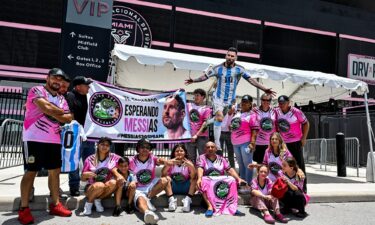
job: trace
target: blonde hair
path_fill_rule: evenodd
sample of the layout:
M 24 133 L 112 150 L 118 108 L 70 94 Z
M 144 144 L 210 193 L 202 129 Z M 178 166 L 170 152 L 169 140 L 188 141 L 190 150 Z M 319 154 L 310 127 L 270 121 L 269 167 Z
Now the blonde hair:
M 101 143 L 96 143 L 95 145 L 96 149 L 94 162 L 95 164 L 96 167 L 99 163 L 100 156 L 99 155 L 99 144 Z M 110 148 L 109 151 L 107 153 L 105 158 L 107 158 L 110 154 Z
M 287 148 L 286 144 L 281 136 L 282 135 L 278 132 L 274 132 L 270 137 L 269 144 L 268 148 L 272 150 L 273 152 L 273 149 L 271 141 L 272 137 L 275 136 L 279 139 L 279 143 L 280 142 L 278 147 L 279 155 L 281 159 L 283 158 L 287 150 Z

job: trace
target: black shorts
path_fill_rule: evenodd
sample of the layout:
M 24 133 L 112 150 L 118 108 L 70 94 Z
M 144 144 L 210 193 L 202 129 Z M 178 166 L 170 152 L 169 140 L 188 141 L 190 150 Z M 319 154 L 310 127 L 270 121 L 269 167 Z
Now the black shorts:
M 61 155 L 61 145 L 59 144 L 47 143 L 27 141 L 28 142 L 24 142 L 25 163 L 25 171 L 38 171 L 43 168 L 49 170 L 61 168 L 62 164 Z

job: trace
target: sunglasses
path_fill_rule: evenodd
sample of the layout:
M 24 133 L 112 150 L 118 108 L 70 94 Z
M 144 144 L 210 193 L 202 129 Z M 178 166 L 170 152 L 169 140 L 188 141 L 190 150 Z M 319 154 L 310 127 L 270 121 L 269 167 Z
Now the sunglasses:
M 270 102 L 272 100 L 270 99 L 261 99 L 261 101 L 265 101 Z

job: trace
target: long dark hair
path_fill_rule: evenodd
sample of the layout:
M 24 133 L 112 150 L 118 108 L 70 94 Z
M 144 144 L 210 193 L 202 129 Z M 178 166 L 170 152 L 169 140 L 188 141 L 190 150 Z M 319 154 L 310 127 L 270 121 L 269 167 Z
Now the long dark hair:
M 285 160 L 285 161 L 289 166 L 289 167 L 293 168 L 294 171 L 297 172 L 299 168 L 296 161 L 294 157 L 287 157 Z
M 185 154 L 185 158 L 190 158 L 187 156 L 189 156 L 185 145 L 183 144 L 177 144 L 173 147 L 170 157 L 172 159 L 176 158 L 175 157 L 175 152 L 178 148 L 182 148 Z

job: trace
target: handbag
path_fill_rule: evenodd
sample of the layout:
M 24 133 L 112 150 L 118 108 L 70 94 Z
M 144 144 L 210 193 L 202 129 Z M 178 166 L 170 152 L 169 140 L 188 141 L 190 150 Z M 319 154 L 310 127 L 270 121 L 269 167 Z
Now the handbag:
M 271 194 L 273 196 L 279 199 L 283 198 L 283 197 L 287 191 L 288 190 L 288 186 L 284 180 L 280 177 L 274 182 L 274 183 L 272 187 Z

